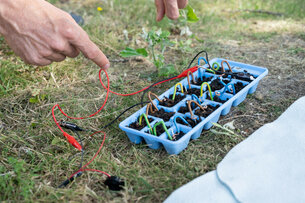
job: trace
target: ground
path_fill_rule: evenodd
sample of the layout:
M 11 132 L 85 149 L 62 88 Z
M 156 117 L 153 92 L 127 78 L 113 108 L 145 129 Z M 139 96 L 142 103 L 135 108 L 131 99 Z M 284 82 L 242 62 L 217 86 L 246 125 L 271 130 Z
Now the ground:
M 104 146 L 90 168 L 99 169 L 124 178 L 126 182 L 125 190 L 120 192 L 109 191 L 102 182 L 107 178 L 99 174 L 88 172 L 65 189 L 55 188 L 79 167 L 80 154 L 66 142 L 52 120 L 51 111 L 52 106 L 57 103 L 70 115 L 77 116 L 87 115 L 95 111 L 104 102 L 105 92 L 98 80 L 98 72 L 99 68 L 82 56 L 44 67 L 35 67 L 24 64 L 7 46 L 0 37 L 0 147 L 0 200 L 48 201 L 159 202 L 165 199 L 174 189 L 207 172 L 213 170 L 231 148 L 246 138 L 259 127 L 274 120 L 294 101 L 305 94 L 305 6 L 303 0 L 285 1 L 211 1 L 190 0 L 190 4 L 194 7 L 200 20 L 196 23 L 189 25 L 191 30 L 198 39 L 193 38 L 190 47 L 176 45 L 166 50 L 165 59 L 167 63 L 173 63 L 178 71 L 182 71 L 197 52 L 201 50 L 207 50 L 210 58 L 218 57 L 269 68 L 269 74 L 261 82 L 256 92 L 248 97 L 240 106 L 234 107 L 227 116 L 221 117 L 219 124 L 223 125 L 234 120 L 235 135 L 229 135 L 219 128 L 204 132 L 199 139 L 190 142 L 186 150 L 178 155 L 168 155 L 164 149 L 156 150 L 149 149 L 145 144 L 133 145 L 119 128 L 117 124 L 137 109 L 131 110 L 110 127 L 106 128 L 107 138 Z M 160 23 L 156 23 L 153 1 L 137 0 L 132 3 L 127 0 L 99 1 L 95 0 L 77 1 L 56 1 L 50 1 L 64 10 L 81 14 L 85 20 L 84 29 L 110 59 L 111 65 L 109 72 L 112 90 L 124 93 L 136 91 L 158 80 L 155 66 L 147 58 L 135 58 L 127 59 L 120 57 L 119 52 L 127 47 L 140 48 L 146 44 L 140 37 L 143 28 L 150 29 L 154 26 L 171 31 L 171 40 L 186 40 L 187 37 L 179 35 L 180 24 L 165 19 Z M 97 130 L 129 106 L 139 102 L 141 96 L 125 97 L 111 95 L 105 109 L 95 117 L 77 122 L 82 127 Z M 102 140 L 101 134 L 91 138 L 85 137 L 85 160 L 89 160 L 97 150 Z M 159 95 L 176 82 L 171 82 L 152 90 Z M 244 9 L 267 10 L 281 14 L 277 15 L 249 12 Z M 96 11 L 98 6 L 102 7 L 104 11 Z M 128 31 L 127 38 L 122 31 Z M 57 112 L 57 118 L 64 118 Z

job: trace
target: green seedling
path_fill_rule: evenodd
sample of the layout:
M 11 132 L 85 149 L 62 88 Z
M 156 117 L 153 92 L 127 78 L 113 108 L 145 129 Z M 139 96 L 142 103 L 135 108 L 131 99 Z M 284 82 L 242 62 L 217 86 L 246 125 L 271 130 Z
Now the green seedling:
M 166 64 L 165 61 L 164 53 L 167 47 L 173 46 L 174 42 L 169 41 L 170 32 L 166 31 L 152 29 L 152 30 L 148 32 L 147 33 L 145 29 L 143 29 L 142 37 L 147 43 L 147 47 L 145 48 L 136 49 L 130 48 L 129 47 L 121 51 L 120 54 L 123 57 L 130 57 L 139 56 L 148 57 L 148 55 L 150 59 L 154 64 L 157 69 L 159 77 L 160 76 L 166 76 L 177 73 L 176 72 L 176 70 L 173 64 Z

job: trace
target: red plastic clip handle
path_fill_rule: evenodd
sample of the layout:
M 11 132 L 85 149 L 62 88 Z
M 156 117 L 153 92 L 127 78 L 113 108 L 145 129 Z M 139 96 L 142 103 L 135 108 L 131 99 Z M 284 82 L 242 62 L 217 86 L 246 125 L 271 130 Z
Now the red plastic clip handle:
M 73 146 L 77 149 L 81 151 L 82 151 L 82 147 L 81 146 L 76 140 L 74 137 L 65 132 L 63 134 L 67 139 L 70 144 L 72 144 L 72 146 Z
M 177 78 L 186 77 L 188 72 L 191 71 L 192 73 L 198 70 L 198 66 L 194 66 L 194 67 L 188 69 L 184 71 L 176 77 L 179 77 Z

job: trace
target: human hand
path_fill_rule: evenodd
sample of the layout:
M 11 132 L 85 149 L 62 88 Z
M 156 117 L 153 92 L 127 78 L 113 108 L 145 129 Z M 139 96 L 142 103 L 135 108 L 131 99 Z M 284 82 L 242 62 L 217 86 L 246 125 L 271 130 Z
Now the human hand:
M 157 15 L 156 19 L 157 21 L 161 21 L 165 15 L 170 19 L 174 20 L 178 18 L 179 16 L 179 9 L 181 9 L 185 8 L 188 2 L 188 0 L 155 0 L 155 2 L 157 9 Z
M 91 41 L 86 33 L 74 20 L 69 14 L 59 9 L 43 0 L 13 0 L 0 0 L 0 32 L 3 36 L 16 55 L 20 56 L 26 63 L 42 66 L 50 64 L 55 61 L 57 62 L 62 61 L 67 57 L 76 57 L 81 52 L 99 66 L 107 69 L 110 65 L 108 59 L 98 47 Z

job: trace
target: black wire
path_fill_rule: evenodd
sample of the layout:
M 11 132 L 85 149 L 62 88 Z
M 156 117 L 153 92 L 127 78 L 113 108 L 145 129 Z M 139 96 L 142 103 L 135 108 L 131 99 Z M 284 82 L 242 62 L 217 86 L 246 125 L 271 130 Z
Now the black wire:
M 203 50 L 199 52 L 198 52 L 195 57 L 194 56 L 188 67 L 186 68 L 189 69 L 194 61 L 200 54 L 205 53 L 206 55 L 206 59 L 208 63 L 209 67 L 211 67 L 208 57 L 208 53 L 204 50 Z
M 82 148 L 81 155 L 81 160 L 80 164 L 79 169 L 81 169 L 83 164 L 84 152 L 83 145 L 82 141 L 83 141 L 80 136 L 78 132 L 74 130 L 70 130 L 76 134 L 79 140 L 80 144 Z M 83 173 L 81 172 L 78 173 L 74 176 L 70 178 L 69 178 L 63 182 L 58 186 L 58 188 L 62 188 L 65 187 L 74 180 L 74 177 L 78 177 Z
M 142 102 L 144 99 L 144 97 L 149 90 L 158 83 L 163 82 L 163 81 L 172 79 L 176 77 L 178 76 L 176 76 L 174 77 L 173 77 L 161 80 L 161 81 L 156 82 L 148 87 L 146 90 L 145 89 L 141 97 L 142 108 L 143 107 L 143 103 Z M 204 50 L 201 50 L 203 51 L 198 52 L 193 58 L 188 66 L 186 70 L 189 69 L 192 65 L 194 61 L 200 54 L 205 53 L 206 55 L 206 59 L 208 63 L 209 67 L 211 67 L 209 61 L 208 57 L 208 53 Z
M 110 122 L 101 128 L 106 128 L 113 124 L 116 120 L 120 118 L 124 113 L 137 106 L 144 103 L 150 103 L 147 101 L 143 101 L 145 102 L 142 102 L 135 104 L 131 106 L 126 109 L 114 119 Z
M 166 80 L 169 80 L 174 78 L 178 76 L 174 76 L 174 77 L 169 78 L 161 80 L 161 81 L 156 82 L 148 87 L 147 89 L 143 91 L 143 93 L 141 97 L 141 103 L 139 103 L 143 106 L 141 107 L 145 106 L 142 104 L 144 104 L 143 99 L 144 101 L 144 97 L 149 90 L 154 86 L 157 84 Z
M 172 77 L 156 82 L 148 87 L 143 93 L 141 97 L 141 102 L 133 105 L 127 108 L 114 119 L 104 126 L 101 128 L 106 128 L 113 124 L 116 120 L 117 120 L 126 112 L 135 107 L 139 105 L 142 105 L 142 108 L 144 103 L 150 103 L 147 101 L 143 101 L 144 99 L 145 94 L 154 86 L 157 84 L 166 80 L 169 80 L 177 77 L 178 76 L 173 76 L 175 77 Z M 81 155 L 81 160 L 79 168 L 80 169 L 82 168 L 84 155 L 83 143 L 81 138 L 78 132 L 74 130 L 72 130 L 78 137 L 80 144 L 82 148 Z M 191 61 L 186 70 L 190 68 L 195 59 L 202 53 L 205 53 L 206 55 L 206 59 L 210 68 L 211 68 L 208 57 L 208 53 L 204 50 L 198 52 L 195 57 L 193 57 L 192 61 Z M 73 179 L 70 178 L 65 181 L 60 185 L 57 187 L 60 188 L 64 187 L 68 184 L 72 181 L 73 181 L 74 177 Z
M 146 104 L 150 102 L 146 101 L 143 101 L 146 94 L 151 88 L 157 84 L 166 80 L 169 80 L 174 78 L 178 76 L 173 76 L 175 77 L 172 77 L 156 82 L 151 85 L 145 90 L 144 91 L 141 97 L 141 102 L 133 105 L 129 107 L 126 109 L 121 113 L 114 119 L 107 124 L 101 127 L 102 128 L 106 128 L 110 126 L 121 117 L 124 113 L 137 106 L 140 105 L 143 107 L 144 105 L 142 104 Z M 203 50 L 199 52 L 198 52 L 195 57 L 193 57 L 192 61 L 190 63 L 187 68 L 188 69 L 189 69 L 194 61 L 200 54 L 205 53 L 206 55 L 206 59 L 208 63 L 209 67 L 211 67 L 209 61 L 208 57 L 208 53 L 204 50 Z

